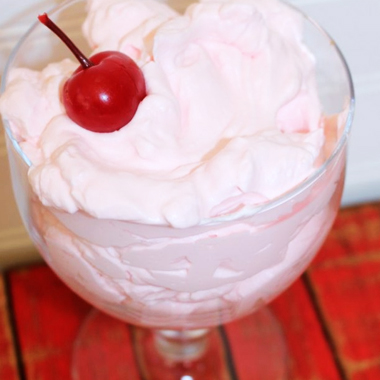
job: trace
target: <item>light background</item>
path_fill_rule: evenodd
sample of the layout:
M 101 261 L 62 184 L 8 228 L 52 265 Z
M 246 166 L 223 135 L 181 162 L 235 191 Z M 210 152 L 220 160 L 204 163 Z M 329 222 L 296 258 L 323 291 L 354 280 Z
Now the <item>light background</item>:
M 380 111 L 380 22 L 380 0 L 288 0 L 292 3 L 302 9 L 321 24 L 333 37 L 345 55 L 352 72 L 356 90 L 357 103 L 354 127 L 351 139 L 346 187 L 343 204 L 347 205 L 380 199 L 380 123 L 376 113 Z M 21 224 L 12 195 L 8 169 L 4 137 L 0 135 L 0 268 L 35 259 L 38 257 Z M 4 68 L 6 60 L 12 48 L 38 14 L 49 9 L 61 0 L 0 0 L 1 9 L 0 18 L 0 72 Z

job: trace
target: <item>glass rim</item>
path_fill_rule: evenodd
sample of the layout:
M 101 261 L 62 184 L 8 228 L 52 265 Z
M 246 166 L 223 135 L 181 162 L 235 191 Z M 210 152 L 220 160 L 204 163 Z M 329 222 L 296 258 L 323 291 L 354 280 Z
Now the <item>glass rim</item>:
M 305 179 L 292 188 L 273 199 L 257 205 L 246 205 L 243 209 L 249 209 L 248 213 L 244 213 L 243 218 L 251 216 L 257 213 L 262 213 L 277 207 L 293 198 L 313 184 L 337 158 L 345 146 L 351 131 L 353 121 L 355 106 L 355 91 L 352 76 L 347 62 L 341 50 L 329 33 L 316 21 L 294 5 L 286 3 L 290 7 L 303 16 L 304 20 L 314 27 L 324 38 L 328 39 L 343 67 L 348 87 L 348 92 L 347 113 L 343 129 L 341 135 L 329 157 Z M 36 20 L 22 36 L 12 50 L 9 56 L 1 78 L 0 97 L 5 90 L 7 78 L 11 69 L 12 64 L 20 49 L 26 40 L 41 23 Z M 26 166 L 30 167 L 32 163 L 21 148 L 18 142 L 13 135 L 7 119 L 1 115 L 5 131 L 16 151 L 19 155 Z M 53 6 L 47 13 L 52 14 L 71 5 L 71 3 L 84 2 L 86 0 L 65 0 L 60 4 Z M 219 218 L 214 217 L 203 220 L 207 223 L 213 221 L 217 222 Z M 232 216 L 240 213 L 239 211 L 229 215 Z

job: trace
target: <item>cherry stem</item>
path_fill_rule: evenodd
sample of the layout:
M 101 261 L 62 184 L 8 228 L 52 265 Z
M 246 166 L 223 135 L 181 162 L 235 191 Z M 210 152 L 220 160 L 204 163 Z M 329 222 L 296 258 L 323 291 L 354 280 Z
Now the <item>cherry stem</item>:
M 38 16 L 39 21 L 47 27 L 61 39 L 71 51 L 80 63 L 84 70 L 95 65 L 94 63 L 87 58 L 77 47 L 61 29 L 50 19 L 46 13 Z

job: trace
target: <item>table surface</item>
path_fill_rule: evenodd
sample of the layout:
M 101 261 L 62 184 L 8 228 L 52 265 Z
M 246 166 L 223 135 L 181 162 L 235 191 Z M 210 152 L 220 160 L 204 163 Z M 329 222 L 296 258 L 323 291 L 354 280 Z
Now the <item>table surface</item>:
M 332 230 L 319 254 L 305 274 L 270 305 L 283 329 L 289 352 L 288 364 L 290 371 L 290 380 L 380 380 L 380 203 L 341 210 Z M 73 343 L 84 321 L 91 311 L 91 307 L 66 288 L 45 265 L 40 264 L 11 270 L 0 275 L 0 380 L 71 380 L 70 373 Z M 250 334 L 253 316 L 249 316 L 241 320 L 224 326 L 220 329 L 228 355 L 229 362 L 224 378 L 231 380 L 266 380 L 253 378 L 253 363 Z M 128 380 L 138 380 L 143 379 L 136 364 L 136 353 L 133 349 L 133 336 L 134 328 L 123 324 L 120 333 L 130 344 L 125 346 L 121 355 L 125 355 L 129 367 Z M 104 347 L 115 343 L 104 336 Z M 102 379 L 119 380 L 116 376 Z

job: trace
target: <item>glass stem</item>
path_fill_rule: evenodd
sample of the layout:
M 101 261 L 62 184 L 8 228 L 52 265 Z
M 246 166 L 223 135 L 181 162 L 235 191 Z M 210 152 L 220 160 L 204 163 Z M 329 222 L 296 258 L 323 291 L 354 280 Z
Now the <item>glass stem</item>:
M 199 329 L 195 330 L 155 330 L 154 341 L 158 352 L 167 360 L 171 362 L 188 362 L 196 360 L 203 356 L 208 346 L 208 339 L 209 329 Z

